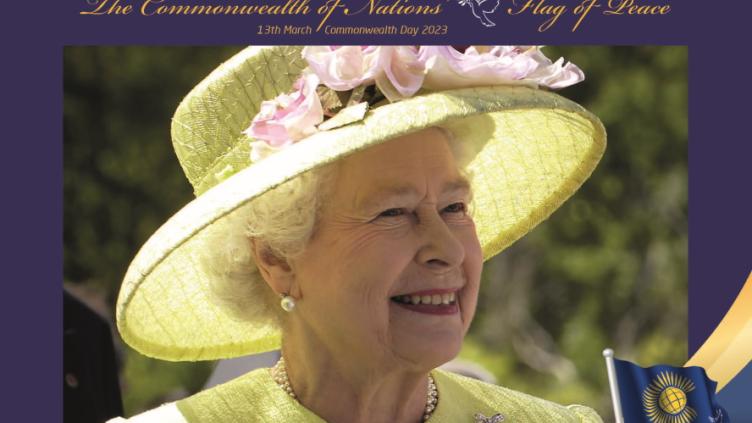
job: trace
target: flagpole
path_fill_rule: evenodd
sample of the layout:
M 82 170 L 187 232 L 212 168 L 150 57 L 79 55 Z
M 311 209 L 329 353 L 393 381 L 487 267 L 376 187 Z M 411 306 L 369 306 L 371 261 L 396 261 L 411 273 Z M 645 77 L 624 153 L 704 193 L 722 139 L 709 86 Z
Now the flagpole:
M 603 351 L 603 353 L 606 363 L 612 400 L 613 404 L 616 423 L 624 423 L 617 380 L 614 362 L 614 350 L 608 348 Z

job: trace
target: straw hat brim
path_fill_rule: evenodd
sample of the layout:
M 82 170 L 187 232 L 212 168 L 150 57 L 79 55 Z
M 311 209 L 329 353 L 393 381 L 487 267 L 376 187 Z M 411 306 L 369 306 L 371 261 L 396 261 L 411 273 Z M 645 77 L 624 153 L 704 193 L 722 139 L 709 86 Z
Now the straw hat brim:
M 605 130 L 598 119 L 579 105 L 553 93 L 526 87 L 496 86 L 452 90 L 424 94 L 372 109 L 362 121 L 339 128 L 317 133 L 235 174 L 204 192 L 168 220 L 143 246 L 129 267 L 118 298 L 117 324 L 124 341 L 146 355 L 172 361 L 207 360 L 234 357 L 279 348 L 280 329 L 266 322 L 238 321 L 212 299 L 207 274 L 199 264 L 202 244 L 212 231 L 221 230 L 223 219 L 274 187 L 305 172 L 382 142 L 428 127 L 440 125 L 450 129 L 460 142 L 469 144 L 472 153 L 464 168 L 470 176 L 473 189 L 473 215 L 485 260 L 490 258 L 514 242 L 546 218 L 574 193 L 589 176 L 602 156 L 606 142 Z

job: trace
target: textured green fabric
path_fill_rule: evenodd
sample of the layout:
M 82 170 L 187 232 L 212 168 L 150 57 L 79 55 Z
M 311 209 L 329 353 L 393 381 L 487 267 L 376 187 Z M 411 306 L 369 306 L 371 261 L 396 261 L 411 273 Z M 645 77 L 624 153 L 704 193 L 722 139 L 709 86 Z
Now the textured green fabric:
M 522 393 L 436 369 L 433 373 L 439 394 L 439 404 L 428 422 L 435 423 L 455 423 L 474 422 L 474 415 L 481 412 L 486 418 L 500 412 L 505 418 L 503 422 L 536 422 L 602 422 L 601 418 L 590 408 L 577 405 L 566 407 Z M 258 369 L 231 381 L 177 402 L 177 407 L 189 423 L 286 422 L 319 423 L 324 421 L 290 397 L 274 382 L 267 369 Z
M 183 101 L 173 117 L 171 128 L 173 146 L 186 176 L 193 187 L 197 196 L 228 177 L 250 165 L 250 146 L 248 137 L 242 134 L 259 110 L 261 102 L 290 91 L 295 81 L 307 64 L 301 54 L 302 46 L 277 46 L 273 47 L 250 47 L 219 66 L 210 77 L 199 83 Z
M 172 121 L 173 145 L 183 168 L 198 197 L 169 219 L 142 247 L 127 270 L 119 295 L 117 306 L 117 327 L 125 342 L 145 355 L 170 361 L 193 361 L 236 357 L 279 348 L 281 335 L 274 321 L 262 318 L 245 321 L 236 320 L 216 299 L 210 284 L 217 277 L 204 266 L 216 245 L 210 241 L 229 230 L 225 224 L 233 213 L 242 216 L 245 206 L 269 190 L 302 173 L 370 147 L 428 127 L 440 125 L 449 129 L 468 152 L 461 169 L 469 176 L 473 192 L 472 212 L 485 260 L 493 256 L 534 228 L 571 196 L 590 175 L 604 152 L 607 136 L 600 121 L 580 106 L 553 93 L 521 86 L 493 86 L 420 93 L 402 101 L 387 103 L 369 110 L 362 121 L 316 133 L 263 160 L 250 164 L 249 139 L 241 133 L 252 120 L 262 101 L 287 92 L 305 64 L 297 47 L 250 47 L 236 55 L 213 72 L 183 100 Z M 249 283 L 265 283 L 256 271 Z M 259 308 L 265 306 L 263 298 L 258 298 Z

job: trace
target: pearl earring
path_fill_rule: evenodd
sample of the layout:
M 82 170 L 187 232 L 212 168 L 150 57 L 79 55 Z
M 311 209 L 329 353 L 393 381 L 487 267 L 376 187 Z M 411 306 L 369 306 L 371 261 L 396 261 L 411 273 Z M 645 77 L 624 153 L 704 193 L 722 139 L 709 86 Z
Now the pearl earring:
M 295 307 L 295 302 L 294 298 L 288 295 L 284 294 L 283 293 L 280 303 L 281 308 L 287 312 L 291 312 Z

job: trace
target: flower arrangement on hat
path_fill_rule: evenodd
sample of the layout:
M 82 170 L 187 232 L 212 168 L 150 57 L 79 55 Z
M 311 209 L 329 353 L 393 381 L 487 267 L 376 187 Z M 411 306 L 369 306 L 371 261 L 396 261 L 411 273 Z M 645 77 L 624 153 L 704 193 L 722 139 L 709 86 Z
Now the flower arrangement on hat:
M 172 121 L 173 146 L 198 197 L 165 223 L 144 245 L 128 269 L 118 300 L 117 323 L 124 340 L 144 354 L 167 360 L 203 360 L 232 357 L 281 348 L 282 358 L 273 369 L 257 369 L 222 385 L 132 418 L 137 422 L 330 421 L 450 422 L 473 421 L 601 421 L 594 411 L 584 406 L 561 406 L 514 391 L 436 369 L 456 356 L 475 313 L 483 261 L 497 254 L 549 216 L 588 178 L 605 149 L 605 130 L 597 118 L 578 105 L 550 91 L 581 81 L 585 76 L 574 64 L 548 60 L 538 47 L 515 46 L 471 47 L 462 51 L 446 46 L 388 46 L 292 47 L 249 47 L 216 69 L 183 100 Z
M 252 142 L 251 160 L 256 161 L 316 132 L 326 117 L 332 117 L 346 107 L 348 112 L 339 124 L 351 123 L 363 117 L 368 108 L 384 98 L 391 102 L 414 96 L 420 89 L 442 90 L 490 85 L 508 85 L 517 84 L 554 89 L 564 88 L 582 81 L 585 75 L 576 65 L 561 58 L 554 62 L 545 56 L 539 46 L 507 46 L 481 47 L 471 46 L 463 52 L 448 46 L 310 46 L 303 49 L 303 56 L 308 63 L 308 67 L 293 86 L 295 92 L 282 94 L 261 104 L 261 109 L 244 133 L 256 141 Z M 323 129 L 332 129 L 335 125 L 325 125 Z

